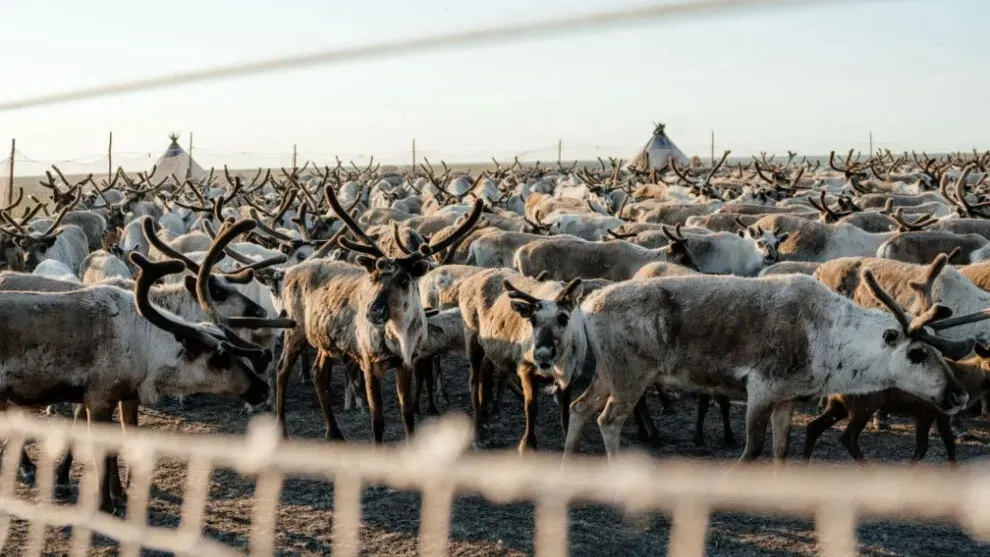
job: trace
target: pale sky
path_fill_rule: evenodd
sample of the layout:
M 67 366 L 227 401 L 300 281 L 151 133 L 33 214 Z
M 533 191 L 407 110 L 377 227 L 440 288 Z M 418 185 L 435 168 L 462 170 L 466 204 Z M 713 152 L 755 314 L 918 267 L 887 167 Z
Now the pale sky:
M 169 132 L 194 133 L 195 157 L 203 166 L 230 164 L 237 167 L 287 164 L 294 142 L 302 159 L 360 158 L 372 154 L 387 162 L 407 162 L 413 136 L 420 154 L 436 160 L 478 161 L 496 157 L 554 160 L 558 138 L 563 140 L 564 158 L 634 155 L 651 134 L 653 121 L 666 121 L 671 138 L 688 154 L 707 155 L 711 130 L 715 129 L 717 150 L 731 148 L 735 155 L 792 150 L 807 154 L 866 147 L 871 129 L 878 147 L 935 152 L 990 148 L 990 32 L 990 3 L 985 0 L 890 0 L 730 13 L 704 20 L 687 19 L 451 51 L 329 66 L 0 113 L 0 158 L 5 158 L 9 137 L 16 137 L 20 154 L 42 161 L 97 161 L 111 129 L 120 164 L 141 168 L 165 150 Z M 5 2 L 0 23 L 0 100 L 268 57 L 556 15 L 604 10 L 617 4 L 603 0 L 378 1 L 304 0 L 170 0 L 166 2 L 90 0 L 83 2 Z M 40 167 L 18 157 L 18 174 L 36 173 Z

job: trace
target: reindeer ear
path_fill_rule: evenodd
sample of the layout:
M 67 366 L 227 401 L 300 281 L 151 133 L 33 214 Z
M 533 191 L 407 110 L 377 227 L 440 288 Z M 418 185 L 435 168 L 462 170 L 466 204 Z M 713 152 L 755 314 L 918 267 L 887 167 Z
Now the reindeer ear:
M 521 316 L 525 318 L 530 318 L 536 310 L 535 306 L 523 300 L 512 300 L 510 304 L 513 310 Z
M 572 308 L 577 305 L 581 298 L 583 290 L 582 280 L 579 278 L 575 278 L 566 285 L 562 291 L 558 293 L 555 300 L 558 304 L 567 308 Z

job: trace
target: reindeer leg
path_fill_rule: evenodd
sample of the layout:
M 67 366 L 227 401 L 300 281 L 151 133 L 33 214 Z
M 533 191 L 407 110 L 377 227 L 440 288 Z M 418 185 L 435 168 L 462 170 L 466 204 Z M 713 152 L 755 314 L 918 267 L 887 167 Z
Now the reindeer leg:
M 337 440 L 343 440 L 344 438 L 337 425 L 334 417 L 330 400 L 329 386 L 332 378 L 333 360 L 326 352 L 319 350 L 314 361 L 311 374 L 314 390 L 322 411 L 325 422 L 325 437 L 326 441 Z
M 865 460 L 859 446 L 859 436 L 876 410 L 875 406 L 860 410 L 858 407 L 856 410 L 850 409 L 850 416 L 849 421 L 840 439 L 851 455 L 856 460 Z
M 407 441 L 414 435 L 415 425 L 414 405 L 412 400 L 413 384 L 412 386 L 414 370 L 402 364 L 396 370 L 396 384 L 400 409 L 402 414 L 403 423 Z
M 441 359 L 438 355 L 433 360 L 433 372 L 437 386 L 438 397 L 443 397 L 444 404 L 449 405 L 450 403 L 450 398 L 444 384 L 444 378 Z
M 65 455 L 56 470 L 55 491 L 58 498 L 68 497 L 71 493 L 70 478 L 70 470 L 74 459 L 70 443 Z M 73 426 L 77 423 L 84 409 L 83 405 L 75 403 L 73 411 Z
M 610 394 L 610 386 L 608 380 L 603 377 L 604 373 L 597 373 L 588 389 L 570 404 L 569 426 L 567 432 L 564 447 L 564 455 L 572 454 L 579 450 L 582 430 L 592 415 L 602 410 L 606 404 Z
M 362 384 L 363 379 L 363 375 L 358 365 L 350 359 L 344 359 L 345 381 L 345 396 L 344 405 L 345 411 L 349 411 L 354 407 L 363 411 L 366 399 L 364 393 L 365 390 Z
M 795 407 L 795 402 L 793 400 L 780 403 L 774 407 L 771 416 L 771 426 L 773 441 L 773 445 L 774 461 L 779 464 L 783 462 L 787 457 L 789 445 L 789 436 L 792 424 L 792 420 Z
M 940 412 L 936 414 L 936 429 L 943 442 L 947 455 L 947 459 L 950 464 L 956 464 L 956 439 L 951 427 L 950 417 Z
M 571 386 L 569 385 L 563 388 L 558 386 L 556 391 L 556 395 L 560 410 L 560 422 L 565 438 L 569 423 L 569 411 L 571 399 Z
M 490 413 L 490 417 L 494 418 L 501 415 L 502 400 L 509 378 L 508 374 L 499 373 L 495 375 L 493 372 L 492 379 L 494 383 L 494 392 L 492 400 L 492 408 Z
M 310 353 L 312 349 L 309 347 L 305 347 L 299 352 L 300 368 L 299 380 L 300 384 L 306 384 L 307 372 L 311 375 L 314 369 L 313 367 L 314 363 Z M 317 351 L 316 359 L 319 359 L 319 351 Z
M 518 368 L 517 372 L 522 386 L 524 396 L 525 430 L 518 447 L 521 454 L 527 450 L 534 450 L 538 449 L 535 431 L 538 411 L 538 401 L 534 384 L 533 371 L 528 364 L 521 364 Z
M 423 374 L 420 369 L 419 361 L 417 360 L 414 364 L 413 372 L 411 401 L 410 402 L 414 415 L 421 415 L 420 399 L 422 395 L 423 387 L 427 379 Z
M 139 410 L 139 400 L 136 398 L 120 401 L 118 405 L 121 427 L 124 435 L 129 431 L 138 428 Z M 127 482 L 122 484 L 124 488 L 129 487 L 130 475 Z M 122 499 L 126 501 L 127 497 L 126 492 L 121 492 Z
M 29 487 L 34 487 L 36 482 L 37 472 L 36 464 L 30 458 L 26 450 L 26 442 L 21 450 L 21 454 L 18 472 L 20 479 L 23 483 Z
M 746 421 L 746 443 L 742 455 L 739 460 L 740 463 L 753 461 L 761 455 L 765 441 L 766 431 L 774 409 L 771 404 L 754 396 L 755 389 L 750 389 L 750 395 L 747 402 Z
M 935 413 L 931 411 L 921 411 L 916 414 L 915 419 L 915 427 L 916 445 L 914 454 L 910 462 L 915 463 L 923 459 L 929 447 L 929 437 L 931 428 L 936 419 Z M 951 427 L 949 432 L 951 435 Z
M 435 370 L 439 369 L 439 356 L 434 356 L 422 363 L 423 367 L 421 372 L 424 377 L 427 388 L 427 404 L 428 402 L 427 413 L 430 415 L 439 415 L 439 410 L 436 404 L 436 390 L 437 384 Z
M 723 443 L 726 448 L 736 448 L 736 443 L 733 433 L 730 420 L 731 402 L 728 396 L 722 395 L 717 395 L 716 399 L 720 406 L 722 420 L 723 434 Z
M 650 415 L 647 403 L 645 392 L 640 398 L 633 410 L 633 415 L 637 428 L 637 437 L 641 442 L 648 443 L 655 445 L 659 445 L 659 433 Z
M 604 443 L 608 460 L 614 459 L 620 446 L 620 436 L 622 427 L 644 392 L 640 391 L 640 395 L 630 400 L 618 398 L 614 392 L 605 403 L 604 408 L 598 418 L 598 423 Z
M 481 444 L 485 438 L 485 430 L 486 414 L 481 395 L 482 383 L 482 376 L 484 372 L 485 362 L 484 351 L 479 342 L 476 335 L 470 335 L 466 342 L 470 367 L 469 380 L 469 390 L 474 418 L 475 434 L 475 444 Z
M 705 417 L 710 406 L 711 396 L 707 394 L 698 394 L 698 404 L 695 428 L 693 441 L 696 446 L 701 447 L 705 446 L 704 427 L 704 423 Z
M 810 459 L 815 445 L 821 435 L 839 421 L 846 418 L 848 414 L 846 408 L 841 401 L 834 399 L 830 399 L 827 404 L 824 412 L 820 416 L 809 423 L 806 429 L 806 435 L 803 453 L 803 458 L 806 460 Z
M 381 444 L 383 440 L 384 426 L 384 417 L 383 413 L 381 385 L 383 372 L 381 364 L 376 363 L 362 368 L 365 379 L 365 387 L 369 405 L 369 409 L 372 416 L 372 434 L 374 443 Z
M 676 399 L 663 389 L 662 385 L 656 384 L 655 389 L 656 387 L 657 394 L 660 400 L 662 409 L 661 413 L 672 412 L 675 406 Z
M 287 426 L 285 418 L 286 400 L 288 383 L 296 361 L 305 346 L 305 335 L 286 331 L 283 350 L 278 363 L 276 389 L 276 419 L 281 424 L 283 438 L 288 438 Z
M 99 485 L 100 511 L 113 515 L 120 514 L 124 507 L 122 495 L 124 490 L 121 484 L 117 453 L 108 453 L 104 458 L 104 463 Z M 113 406 L 108 406 L 104 404 L 87 404 L 86 408 L 88 416 L 88 426 L 95 422 L 112 422 Z

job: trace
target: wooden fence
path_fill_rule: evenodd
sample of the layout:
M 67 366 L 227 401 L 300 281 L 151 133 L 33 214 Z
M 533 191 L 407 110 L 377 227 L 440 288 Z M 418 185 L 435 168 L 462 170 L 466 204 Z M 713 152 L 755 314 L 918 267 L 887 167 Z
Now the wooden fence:
M 601 457 L 579 456 L 563 461 L 553 455 L 519 456 L 470 452 L 471 426 L 463 416 L 453 416 L 425 425 L 412 443 L 374 448 L 370 445 L 281 440 L 270 416 L 255 417 L 244 436 L 171 434 L 150 430 L 130 430 L 125 437 L 114 425 L 73 426 L 65 419 L 37 417 L 13 410 L 0 416 L 0 436 L 8 439 L 0 466 L 0 546 L 6 550 L 14 517 L 30 523 L 24 556 L 42 555 L 47 527 L 71 526 L 71 556 L 87 556 L 93 532 L 118 540 L 122 557 L 138 556 L 142 547 L 191 556 L 240 555 L 239 551 L 203 535 L 203 519 L 213 470 L 231 468 L 256 481 L 249 548 L 250 555 L 273 555 L 279 496 L 285 477 L 323 478 L 334 482 L 333 555 L 347 557 L 358 555 L 362 489 L 376 484 L 423 492 L 419 547 L 421 556 L 446 556 L 453 500 L 458 494 L 477 493 L 495 502 L 532 501 L 535 505 L 535 553 L 541 557 L 562 557 L 568 554 L 568 506 L 593 501 L 634 512 L 661 511 L 673 516 L 668 554 L 673 557 L 703 556 L 710 513 L 716 510 L 766 513 L 815 517 L 820 550 L 825 557 L 856 556 L 856 522 L 872 518 L 940 519 L 956 521 L 975 537 L 990 540 L 990 469 L 984 464 L 942 469 L 878 466 L 750 466 L 729 468 L 712 463 L 661 461 L 632 454 L 607 462 Z M 77 504 L 55 504 L 52 500 L 54 463 L 68 446 L 87 463 L 100 462 L 106 452 L 118 451 L 129 465 L 128 508 L 124 519 L 98 512 L 95 466 L 87 466 L 81 480 Z M 180 523 L 176 530 L 149 526 L 146 521 L 153 470 L 160 458 L 178 458 L 189 463 Z M 33 502 L 15 494 L 19 449 L 31 438 L 39 445 L 37 495 Z

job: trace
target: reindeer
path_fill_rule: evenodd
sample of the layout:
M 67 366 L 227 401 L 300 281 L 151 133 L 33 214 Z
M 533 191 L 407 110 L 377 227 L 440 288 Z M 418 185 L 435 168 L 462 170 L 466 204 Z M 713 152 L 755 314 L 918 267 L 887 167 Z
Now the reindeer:
M 884 414 L 899 413 L 913 416 L 915 420 L 916 446 L 912 462 L 920 461 L 927 452 L 930 429 L 934 422 L 945 446 L 949 463 L 955 463 L 955 437 L 952 421 L 958 414 L 951 417 L 926 400 L 897 389 L 888 389 L 878 392 L 861 395 L 834 394 L 829 396 L 823 413 L 808 425 L 803 455 L 806 460 L 810 458 L 817 440 L 825 431 L 840 420 L 848 418 L 849 422 L 841 437 L 841 441 L 855 460 L 864 460 L 859 445 L 859 436 L 867 423 L 878 411 Z M 949 367 L 965 389 L 971 401 L 981 399 L 990 392 L 990 348 L 977 342 L 974 357 L 956 361 L 946 360 Z M 932 287 L 938 275 L 946 265 L 948 258 L 944 254 L 934 260 L 923 283 L 909 280 L 908 285 L 921 299 L 920 310 L 927 311 L 933 308 Z M 951 325 L 966 324 L 988 318 L 990 314 L 986 310 L 967 316 L 958 317 L 935 325 L 943 330 Z
M 571 404 L 571 421 L 565 444 L 565 455 L 577 450 L 583 426 L 594 412 L 602 412 L 598 420 L 609 458 L 618 452 L 620 428 L 648 386 L 657 382 L 692 387 L 747 400 L 747 440 L 741 461 L 754 460 L 762 451 L 766 425 L 772 422 L 775 461 L 786 457 L 791 417 L 797 399 L 837 392 L 860 394 L 894 386 L 935 402 L 944 412 L 955 413 L 965 407 L 969 397 L 948 369 L 943 357 L 960 358 L 971 352 L 974 340 L 948 340 L 929 332 L 928 326 L 952 312 L 940 305 L 912 322 L 878 284 L 869 269 L 862 277 L 889 311 L 863 308 L 807 275 L 785 275 L 754 279 L 730 277 L 676 277 L 624 282 L 599 290 L 581 303 L 586 338 L 597 362 L 596 375 L 589 389 Z
M 695 269 L 691 252 L 686 246 L 686 241 L 679 231 L 672 232 L 668 230 L 667 234 L 670 241 L 665 247 L 657 249 L 647 249 L 625 241 L 589 242 L 582 240 L 542 240 L 530 242 L 517 250 L 513 260 L 513 267 L 526 276 L 534 277 L 545 271 L 551 280 L 569 280 L 576 277 L 588 279 L 599 278 L 615 281 L 629 280 L 642 266 L 652 262 L 669 262 Z
M 565 286 L 555 281 L 539 281 L 521 276 L 509 269 L 490 269 L 463 279 L 457 286 L 460 310 L 465 324 L 465 343 L 471 369 L 469 384 L 475 423 L 476 443 L 484 443 L 486 435 L 483 428 L 488 419 L 487 395 L 494 372 L 503 375 L 516 372 L 521 382 L 526 419 L 526 429 L 519 443 L 519 451 L 537 448 L 535 429 L 537 406 L 534 383 L 539 379 L 554 383 L 561 411 L 561 426 L 567 430 L 570 379 L 584 366 L 585 345 L 572 340 L 583 326 L 579 320 L 571 322 L 570 311 L 576 307 L 582 293 L 581 280 L 576 278 Z M 519 290 L 509 279 L 536 295 Z
M 12 228 L 0 228 L 3 233 L 15 239 L 23 261 L 23 270 L 30 272 L 43 260 L 54 259 L 66 265 L 74 274 L 78 274 L 80 265 L 89 252 L 89 240 L 83 230 L 75 225 L 67 224 L 60 227 L 63 219 L 79 200 L 79 194 L 72 203 L 63 207 L 56 219 L 41 234 L 29 231 L 9 215 L 2 215 Z
M 332 360 L 347 357 L 359 365 L 364 375 L 367 397 L 372 417 L 372 433 L 375 443 L 381 443 L 384 431 L 384 418 L 381 403 L 381 381 L 386 370 L 397 366 L 398 393 L 407 437 L 412 435 L 414 428 L 413 406 L 409 399 L 411 379 L 419 345 L 425 334 L 426 318 L 419 298 L 418 279 L 429 271 L 428 257 L 451 246 L 472 229 L 480 218 L 483 204 L 477 200 L 470 215 L 453 234 L 439 241 L 422 245 L 417 253 L 401 257 L 386 257 L 380 248 L 341 206 L 332 187 L 327 185 L 324 192 L 334 212 L 361 243 L 341 239 L 341 246 L 359 254 L 358 265 L 334 261 L 309 260 L 287 270 L 283 280 L 281 306 L 301 325 L 286 335 L 277 370 L 276 395 L 276 414 L 286 437 L 285 400 L 288 379 L 296 359 L 307 343 L 318 350 L 313 377 L 316 393 L 324 415 L 327 439 L 342 439 L 327 398 Z
M 138 254 L 131 254 L 132 262 L 140 268 L 133 293 L 111 286 L 95 286 L 64 293 L 0 292 L 0 316 L 8 330 L 0 350 L 5 372 L 0 383 L 0 403 L 4 409 L 10 405 L 35 406 L 61 402 L 83 403 L 91 420 L 110 421 L 114 409 L 122 400 L 152 405 L 159 396 L 206 392 L 239 396 L 251 405 L 266 401 L 270 389 L 259 372 L 272 355 L 235 335 L 232 327 L 291 327 L 295 324 L 285 319 L 221 318 L 209 296 L 208 279 L 215 257 L 210 257 L 197 278 L 197 295 L 213 323 L 193 324 L 154 306 L 147 297 L 153 283 L 163 276 L 184 271 L 185 265 L 178 261 L 151 262 Z M 107 456 L 100 488 L 101 509 L 112 513 L 116 506 L 113 496 L 122 494 L 115 456 Z M 23 477 L 34 478 L 34 466 L 22 450 L 20 469 Z M 241 233 L 254 224 L 244 220 L 224 231 L 228 237 Z

